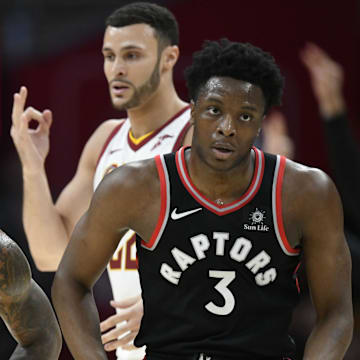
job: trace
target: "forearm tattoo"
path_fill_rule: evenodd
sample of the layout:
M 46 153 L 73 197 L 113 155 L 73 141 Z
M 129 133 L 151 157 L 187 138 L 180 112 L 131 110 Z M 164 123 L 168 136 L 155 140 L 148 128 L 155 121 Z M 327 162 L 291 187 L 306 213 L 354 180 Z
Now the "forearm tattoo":
M 31 272 L 26 258 L 16 244 L 0 230 L 0 315 L 3 319 L 11 332 L 16 339 L 23 344 L 29 343 L 34 336 L 36 329 L 32 326 L 33 322 L 31 318 L 31 305 L 27 305 L 27 300 L 29 289 L 31 285 Z

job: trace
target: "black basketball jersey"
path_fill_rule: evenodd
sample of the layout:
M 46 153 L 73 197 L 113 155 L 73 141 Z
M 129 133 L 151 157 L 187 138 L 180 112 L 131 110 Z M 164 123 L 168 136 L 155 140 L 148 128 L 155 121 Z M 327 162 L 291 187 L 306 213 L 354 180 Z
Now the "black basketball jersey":
M 155 231 L 147 244 L 137 238 L 140 279 L 143 293 L 144 315 L 139 333 L 135 342 L 136 346 L 146 345 L 149 353 L 188 355 L 199 353 L 233 359 L 252 359 L 263 356 L 285 356 L 294 353 L 294 344 L 288 333 L 292 312 L 298 300 L 298 290 L 296 272 L 299 262 L 300 249 L 292 248 L 286 238 L 282 219 L 281 198 L 282 180 L 286 161 L 284 157 L 265 154 L 254 146 L 255 168 L 250 186 L 241 198 L 229 204 L 220 205 L 203 196 L 193 184 L 187 171 L 183 147 L 175 154 L 161 155 L 155 158 L 161 183 L 161 211 Z

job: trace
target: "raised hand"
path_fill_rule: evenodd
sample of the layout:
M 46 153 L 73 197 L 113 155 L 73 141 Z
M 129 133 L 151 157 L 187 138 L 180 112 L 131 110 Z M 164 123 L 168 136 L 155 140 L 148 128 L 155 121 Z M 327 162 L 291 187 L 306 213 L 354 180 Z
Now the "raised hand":
M 32 107 L 28 107 L 24 110 L 28 92 L 26 87 L 22 86 L 19 92 L 14 94 L 14 100 L 12 112 L 12 125 L 10 133 L 13 140 L 21 161 L 24 173 L 29 173 L 36 174 L 44 165 L 45 159 L 49 151 L 49 134 L 52 121 L 52 114 L 50 110 L 45 110 L 41 112 Z M 36 129 L 32 129 L 28 126 L 32 120 L 36 121 L 38 125 Z
M 126 350 L 138 349 L 132 344 L 139 330 L 141 321 L 143 314 L 143 303 L 140 295 L 121 301 L 111 301 L 110 305 L 118 310 L 117 314 L 111 316 L 100 324 L 100 328 L 102 333 L 102 342 L 106 351 L 111 351 L 115 350 L 119 347 Z
M 343 92 L 344 72 L 340 64 L 337 63 L 330 58 L 326 52 L 313 43 L 308 43 L 300 53 L 300 57 L 304 65 L 308 69 L 314 94 L 318 101 L 321 113 L 325 116 L 329 117 L 337 115 L 345 110 L 345 102 L 343 96 Z

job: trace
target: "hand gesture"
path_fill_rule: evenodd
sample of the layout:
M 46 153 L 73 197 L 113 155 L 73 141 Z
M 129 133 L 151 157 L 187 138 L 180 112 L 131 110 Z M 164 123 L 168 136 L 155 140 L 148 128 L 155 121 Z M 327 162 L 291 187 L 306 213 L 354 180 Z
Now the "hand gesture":
M 342 112 L 345 110 L 345 103 L 343 97 L 342 89 L 344 80 L 344 73 L 342 67 L 334 61 L 320 48 L 314 44 L 308 43 L 302 51 L 300 55 L 302 62 L 308 70 L 311 78 L 312 87 L 320 107 L 320 110 L 324 116 L 330 117 Z
M 132 344 L 139 330 L 141 321 L 143 314 L 143 304 L 141 295 L 139 295 L 122 301 L 111 301 L 110 305 L 119 311 L 117 313 L 100 323 L 100 329 L 103 334 L 102 337 L 102 342 L 106 351 L 112 351 L 119 347 L 126 350 L 138 349 Z
M 28 172 L 36 175 L 40 169 L 44 166 L 45 159 L 49 151 L 49 133 L 52 120 L 52 114 L 50 110 L 45 110 L 41 112 L 31 107 L 29 107 L 24 110 L 28 92 L 26 87 L 22 86 L 19 93 L 14 93 L 14 100 L 12 112 L 12 125 L 10 133 L 20 158 L 24 172 Z M 36 129 L 32 129 L 28 126 L 32 120 L 36 121 L 38 125 Z

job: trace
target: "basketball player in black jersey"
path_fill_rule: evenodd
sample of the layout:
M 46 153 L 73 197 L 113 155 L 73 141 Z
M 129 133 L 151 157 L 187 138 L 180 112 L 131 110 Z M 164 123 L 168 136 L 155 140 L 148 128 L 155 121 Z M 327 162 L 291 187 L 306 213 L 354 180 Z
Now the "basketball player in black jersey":
M 306 345 L 304 359 L 342 359 L 351 340 L 353 323 L 350 278 L 351 263 L 343 232 L 343 219 L 341 203 L 335 185 L 322 171 L 304 166 L 283 157 L 265 154 L 252 145 L 261 128 L 262 120 L 272 106 L 280 103 L 283 85 L 283 79 L 273 57 L 250 44 L 233 43 L 225 39 L 219 42 L 207 42 L 202 50 L 194 55 L 193 65 L 185 72 L 192 102 L 192 120 L 194 124 L 194 135 L 191 149 L 182 149 L 177 153 L 123 166 L 106 177 L 96 192 L 89 209 L 78 224 L 62 260 L 53 285 L 53 300 L 66 341 L 76 359 L 107 359 L 101 343 L 96 309 L 91 290 L 94 283 L 105 267 L 116 247 L 119 233 L 129 228 L 136 230 L 140 277 L 143 292 L 144 314 L 135 346 L 147 345 L 147 360 L 172 359 L 250 360 L 263 359 L 293 359 L 295 346 L 287 331 L 298 296 L 296 274 L 301 256 L 305 264 L 309 286 L 317 315 L 316 323 Z
M 46 296 L 37 284 L 32 280 L 31 275 L 30 267 L 25 256 L 16 243 L 11 240 L 0 228 L 0 316 L 4 321 L 12 335 L 18 343 L 18 345 L 9 360 L 33 359 L 40 360 L 57 360 L 61 349 L 62 340 L 60 330 L 56 318 L 49 301 Z

